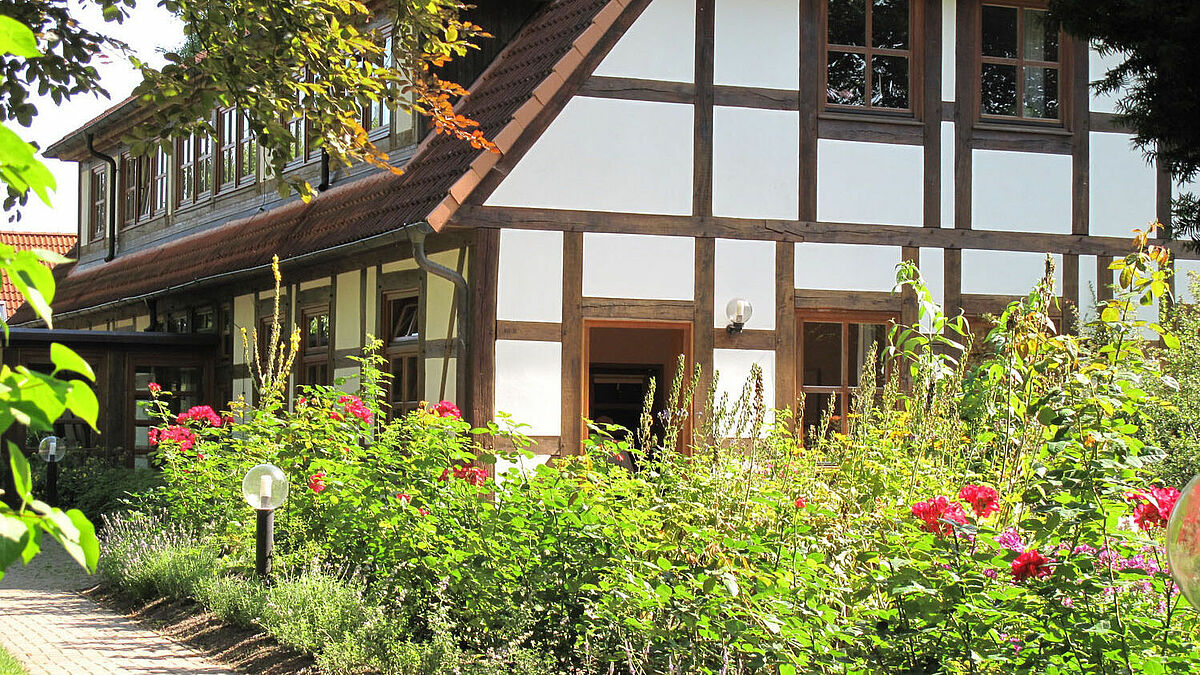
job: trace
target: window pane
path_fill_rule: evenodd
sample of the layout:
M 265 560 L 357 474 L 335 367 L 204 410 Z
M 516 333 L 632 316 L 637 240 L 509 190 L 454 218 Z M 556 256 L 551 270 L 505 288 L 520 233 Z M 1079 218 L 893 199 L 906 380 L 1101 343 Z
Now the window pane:
M 883 386 L 883 368 L 884 356 L 883 352 L 886 346 L 887 326 L 880 324 L 850 324 L 849 329 L 849 352 L 851 367 L 849 386 L 856 387 L 860 384 L 861 376 L 867 364 L 867 360 L 874 348 L 875 352 L 874 359 L 876 378 L 876 386 Z
M 1024 58 L 1032 60 L 1056 62 L 1059 58 L 1058 51 L 1058 31 L 1051 28 L 1048 21 L 1047 12 L 1042 10 L 1026 9 L 1024 13 Z
M 1054 68 L 1047 68 L 1028 66 L 1024 68 L 1024 116 L 1032 118 L 1045 119 L 1058 119 L 1059 113 L 1058 70 Z
M 865 60 L 863 56 L 855 53 L 837 52 L 829 52 L 827 95 L 829 103 L 847 105 L 864 105 L 865 87 Z
M 840 386 L 842 382 L 842 343 L 842 323 L 813 323 L 805 322 L 803 330 L 803 385 L 808 386 Z
M 984 5 L 982 9 L 982 53 L 986 56 L 1009 58 L 1017 58 L 1018 10 L 1013 7 L 1002 7 L 990 5 Z
M 981 101 L 983 114 L 990 115 L 1017 116 L 1016 92 L 1016 66 L 989 64 L 984 63 L 982 69 L 982 91 Z
M 828 15 L 828 44 L 834 44 L 860 46 L 866 46 L 866 0 L 830 0 Z
M 899 49 L 909 49 L 909 0 L 873 0 L 872 23 L 872 46 L 876 48 Z
M 906 57 L 877 55 L 872 58 L 873 78 L 873 86 L 871 104 L 876 107 L 905 109 L 909 108 L 909 61 Z
M 831 393 L 805 393 L 804 398 L 803 421 L 804 434 L 806 439 L 817 432 L 821 419 L 829 409 L 832 402 L 834 406 L 828 431 L 840 431 L 842 427 L 841 421 L 842 411 L 842 402 L 840 398 Z

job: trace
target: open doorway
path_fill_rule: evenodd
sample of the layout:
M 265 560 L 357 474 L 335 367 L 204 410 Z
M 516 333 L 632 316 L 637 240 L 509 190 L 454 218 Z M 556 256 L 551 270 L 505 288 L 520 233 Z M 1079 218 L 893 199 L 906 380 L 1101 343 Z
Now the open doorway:
M 669 387 L 676 375 L 679 355 L 685 355 L 685 369 L 691 361 L 691 324 L 662 322 L 598 321 L 585 322 L 585 363 L 584 412 L 588 418 L 598 423 L 618 424 L 628 430 L 626 439 L 636 444 L 641 413 L 653 378 L 656 385 L 651 408 L 654 419 L 652 433 L 661 437 L 665 431 L 661 413 L 666 409 Z

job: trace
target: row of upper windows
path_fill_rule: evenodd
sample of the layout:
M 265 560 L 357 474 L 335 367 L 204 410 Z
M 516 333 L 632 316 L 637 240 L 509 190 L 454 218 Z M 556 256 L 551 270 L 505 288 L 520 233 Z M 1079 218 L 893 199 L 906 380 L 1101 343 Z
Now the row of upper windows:
M 184 208 L 256 183 L 261 179 L 261 152 L 247 117 L 234 109 L 223 109 L 215 112 L 214 125 L 216 137 L 199 132 L 177 140 L 172 151 L 158 147 L 151 156 L 134 156 L 127 152 L 120 154 L 117 176 L 117 222 L 122 229 L 156 218 L 166 213 L 170 202 L 177 208 Z M 377 101 L 363 108 L 362 124 L 373 138 L 393 133 L 399 141 L 414 142 L 415 116 L 404 108 L 396 109 L 386 101 Z M 91 169 L 88 186 L 87 241 L 103 240 L 107 229 L 110 175 L 101 163 Z M 320 156 L 307 123 L 302 117 L 288 123 L 296 141 L 289 150 L 290 167 L 295 167 Z
M 917 52 L 913 48 L 915 34 L 919 34 L 919 4 L 916 0 L 827 0 L 824 14 L 826 94 L 827 110 L 863 109 L 904 113 L 913 111 Z M 1000 121 L 1024 121 L 1048 125 L 1061 124 L 1063 83 L 1060 32 L 1051 28 L 1044 0 L 987 0 L 980 6 L 976 60 L 980 119 Z

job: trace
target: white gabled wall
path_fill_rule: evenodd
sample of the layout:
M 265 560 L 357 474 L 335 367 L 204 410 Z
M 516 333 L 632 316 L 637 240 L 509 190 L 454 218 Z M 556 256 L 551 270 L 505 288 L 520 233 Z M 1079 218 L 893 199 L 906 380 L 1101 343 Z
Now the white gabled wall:
M 515 421 L 529 425 L 522 433 L 532 436 L 558 436 L 561 431 L 561 365 L 562 347 L 560 342 L 497 340 L 495 346 L 495 410 L 512 415 Z
M 1040 253 L 996 251 L 962 250 L 962 293 L 970 294 L 1023 296 L 1029 293 L 1044 274 L 1045 255 Z M 1055 294 L 1062 294 L 1062 255 L 1054 256 L 1055 264 Z
M 776 278 L 775 261 L 776 247 L 774 242 L 762 241 L 717 239 L 715 243 L 715 259 L 714 328 L 727 326 L 726 305 L 731 299 L 741 297 L 750 301 L 753 309 L 752 317 L 744 328 L 760 330 L 775 330 L 775 286 Z
M 513 321 L 560 322 L 562 315 L 563 261 L 563 233 L 556 231 L 539 231 L 504 229 L 500 234 L 496 319 Z
M 975 149 L 973 153 L 972 208 L 972 228 L 979 230 L 1012 231 L 1067 234 L 1071 233 L 1072 205 L 1072 158 L 1068 155 L 1061 155 Z
M 763 398 L 768 412 L 775 407 L 775 352 L 762 350 L 715 349 L 713 355 L 713 367 L 718 376 L 717 389 L 718 401 L 722 395 L 727 395 L 730 404 L 739 399 L 748 380 L 753 365 L 757 365 L 762 369 L 763 385 Z M 769 416 L 763 421 L 769 425 L 773 419 Z
M 695 25 L 696 9 L 694 0 L 653 0 L 617 42 L 595 71 L 595 75 L 686 82 L 694 81 L 695 55 Z
M 799 211 L 799 113 L 794 111 L 777 111 L 717 106 L 714 111 L 713 166 L 713 214 L 717 216 L 797 220 Z
M 583 296 L 594 297 L 674 300 L 692 300 L 694 296 L 694 239 L 690 237 L 595 233 L 585 233 L 583 239 Z
M 923 148 L 919 146 L 822 139 L 818 141 L 817 182 L 817 219 L 821 221 L 916 226 L 923 226 Z
M 799 55 L 800 31 L 799 3 L 795 0 L 715 0 L 714 80 L 716 85 L 746 86 L 793 90 L 799 87 L 800 59 Z
M 490 205 L 682 215 L 692 214 L 693 165 L 693 105 L 574 97 L 485 203 Z

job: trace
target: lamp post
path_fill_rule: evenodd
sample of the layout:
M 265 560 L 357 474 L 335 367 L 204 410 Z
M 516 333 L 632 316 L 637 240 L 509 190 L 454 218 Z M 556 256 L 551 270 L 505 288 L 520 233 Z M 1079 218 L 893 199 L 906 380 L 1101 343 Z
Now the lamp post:
M 46 464 L 46 475 L 45 494 L 46 502 L 52 506 L 58 506 L 58 490 L 57 486 L 59 471 L 59 464 L 65 455 L 66 451 L 66 445 L 63 438 L 48 436 L 40 441 L 38 448 L 39 455 Z
M 243 496 L 249 505 L 257 511 L 256 540 L 256 558 L 255 569 L 259 577 L 265 579 L 270 576 L 272 564 L 273 550 L 274 511 L 286 501 L 289 489 L 289 482 L 282 470 L 272 464 L 260 464 L 249 470 L 244 479 L 242 489 Z

